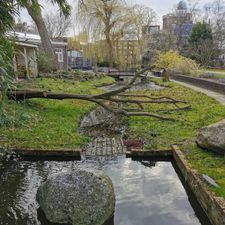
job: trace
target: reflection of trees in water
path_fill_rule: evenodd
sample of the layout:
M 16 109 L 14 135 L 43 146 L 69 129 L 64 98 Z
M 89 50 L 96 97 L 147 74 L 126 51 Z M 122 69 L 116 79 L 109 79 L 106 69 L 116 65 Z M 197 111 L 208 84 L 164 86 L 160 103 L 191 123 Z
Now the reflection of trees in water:
M 145 166 L 146 167 L 147 167 L 151 168 L 156 166 L 157 164 L 157 162 L 155 161 L 143 161 L 145 160 L 141 161 L 141 164 Z
M 0 224 L 15 224 L 15 220 L 17 220 L 17 225 L 26 224 L 28 215 L 27 210 L 27 206 L 29 202 L 29 199 L 21 199 L 23 194 L 27 189 L 27 185 L 26 181 L 28 181 L 27 177 L 28 173 L 28 167 L 25 163 L 22 167 L 20 161 L 14 161 L 10 160 L 8 161 L 4 161 L 0 169 L 0 191 L 1 195 L 0 206 Z
M 121 155 L 116 155 L 112 156 L 84 156 L 84 158 L 86 165 L 91 164 L 95 165 L 95 168 L 98 169 L 98 168 L 100 169 L 104 166 L 109 165 L 113 165 L 119 163 L 119 161 L 125 158 L 125 156 L 123 155 L 119 156 Z

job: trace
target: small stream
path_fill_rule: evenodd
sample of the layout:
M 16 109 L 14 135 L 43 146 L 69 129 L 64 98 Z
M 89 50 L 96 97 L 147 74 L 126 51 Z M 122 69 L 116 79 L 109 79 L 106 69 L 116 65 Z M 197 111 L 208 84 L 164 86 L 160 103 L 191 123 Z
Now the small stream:
M 79 167 L 102 169 L 113 181 L 116 197 L 116 208 L 114 217 L 114 221 L 106 225 L 201 225 L 210 225 L 205 216 L 199 215 L 206 219 L 201 223 L 195 213 L 190 203 L 184 188 L 175 171 L 171 162 L 132 161 L 131 159 L 127 159 L 123 156 L 119 157 L 98 157 L 93 160 L 75 161 L 25 161 L 21 160 L 17 162 L 6 162 L 0 170 L 0 178 L 1 182 L 0 187 L 1 198 L 0 205 L 0 225 L 50 225 L 38 211 L 39 207 L 35 199 L 36 192 L 39 185 L 44 181 L 52 174 L 64 171 L 72 171 Z
M 149 82 L 145 82 L 139 81 L 135 83 L 131 88 L 127 90 L 127 92 L 134 91 L 158 91 L 164 89 L 164 87 L 158 85 L 153 82 L 147 81 Z M 116 83 L 109 85 L 99 87 L 99 89 L 106 91 L 113 91 L 121 88 L 124 87 L 124 82 L 120 82 L 122 83 Z

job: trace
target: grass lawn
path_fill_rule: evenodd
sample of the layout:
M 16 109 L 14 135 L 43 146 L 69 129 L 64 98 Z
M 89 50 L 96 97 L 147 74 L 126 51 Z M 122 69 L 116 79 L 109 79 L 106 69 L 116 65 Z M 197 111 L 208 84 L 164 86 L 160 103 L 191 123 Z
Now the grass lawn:
M 189 162 L 192 166 L 192 168 L 196 170 L 200 173 L 202 174 L 206 174 L 214 179 L 219 186 L 219 188 L 211 188 L 208 186 L 206 186 L 207 189 L 214 192 L 219 196 L 223 197 L 225 200 L 225 159 L 224 157 L 217 154 L 216 153 L 208 152 L 197 147 L 195 143 L 192 143 L 187 145 L 181 146 L 181 149 L 185 154 Z
M 223 106 L 215 100 L 203 94 L 194 91 L 181 85 L 170 82 L 171 83 L 164 83 L 158 79 L 154 79 L 155 82 L 161 85 L 165 85 L 168 87 L 159 91 L 155 91 L 149 92 L 150 91 L 137 92 L 140 94 L 146 94 L 155 97 L 166 96 L 181 100 L 184 100 L 188 102 L 188 105 L 191 105 L 192 109 L 187 111 L 180 111 L 164 113 L 164 116 L 170 117 L 176 119 L 177 122 L 163 121 L 148 117 L 133 117 L 129 119 L 130 131 L 132 135 L 143 138 L 148 142 L 151 142 L 152 138 L 150 134 L 153 131 L 158 134 L 157 141 L 157 147 L 160 149 L 166 149 L 173 144 L 186 144 L 193 141 L 197 132 L 200 127 L 206 126 L 219 121 L 225 117 L 225 107 Z M 158 104 L 152 105 L 145 105 L 146 109 L 151 112 L 156 113 L 161 110 L 174 108 L 174 106 L 162 104 Z
M 33 99 L 20 104 L 13 102 L 9 102 L 9 104 L 5 104 L 4 110 L 7 115 L 16 120 L 8 122 L 9 124 L 0 126 L 0 140 L 7 147 L 43 149 L 75 149 L 80 147 L 88 141 L 88 138 L 80 135 L 77 130 L 81 118 L 96 105 L 87 101 L 73 100 L 65 100 Z M 98 85 L 108 83 L 112 83 L 114 79 L 108 77 L 97 80 L 84 82 L 75 82 L 67 80 L 53 79 L 39 78 L 28 81 L 19 82 L 17 86 L 20 88 L 40 89 L 50 91 L 81 94 L 96 94 L 102 92 L 96 89 L 95 85 Z

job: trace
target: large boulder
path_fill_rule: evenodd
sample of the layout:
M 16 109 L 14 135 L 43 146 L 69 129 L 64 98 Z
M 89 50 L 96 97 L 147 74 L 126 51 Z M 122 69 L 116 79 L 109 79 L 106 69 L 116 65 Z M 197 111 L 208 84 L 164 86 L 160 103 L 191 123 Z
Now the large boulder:
M 126 130 L 127 126 L 127 121 L 126 117 L 110 112 L 102 107 L 97 107 L 86 115 L 81 121 L 80 124 L 80 128 L 79 130 L 81 134 L 85 134 L 89 136 L 96 137 L 100 137 L 98 136 L 105 137 L 113 137 L 118 135 L 123 136 Z
M 199 133 L 198 133 L 196 141 L 198 145 L 202 148 L 217 152 L 221 154 L 225 154 L 225 120 L 223 120 L 219 122 L 209 126 L 200 129 Z
M 75 171 L 64 173 L 59 173 L 50 177 L 39 187 L 36 198 L 47 219 L 53 223 L 67 223 L 75 225 L 102 225 L 113 216 L 115 208 L 115 196 L 112 182 L 109 177 L 102 172 L 97 170 L 83 170 L 79 169 Z

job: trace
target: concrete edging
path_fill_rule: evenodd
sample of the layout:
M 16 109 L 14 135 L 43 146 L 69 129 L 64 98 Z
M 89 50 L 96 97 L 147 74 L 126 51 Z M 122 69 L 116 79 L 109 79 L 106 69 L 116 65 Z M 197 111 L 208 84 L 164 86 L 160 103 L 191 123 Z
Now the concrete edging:
M 172 146 L 172 150 L 151 150 L 147 151 L 135 150 L 135 149 L 126 153 L 127 157 L 132 157 L 137 158 L 139 157 L 144 158 L 153 157 L 151 158 L 166 157 L 171 157 L 173 158 L 178 169 L 184 179 L 184 184 L 187 184 L 190 188 L 196 199 L 201 206 L 203 210 L 207 215 L 209 219 L 213 225 L 225 225 L 225 199 L 221 197 L 217 197 L 211 192 L 206 190 L 205 186 L 200 174 L 195 170 L 193 170 L 188 162 L 185 158 L 184 154 L 181 152 L 177 146 Z
M 139 149 L 132 149 L 131 151 L 127 151 L 126 154 L 127 157 L 172 157 L 173 155 L 173 151 L 171 150 L 151 150 L 143 151 Z
M 67 158 L 68 158 L 75 159 L 73 158 L 80 159 L 81 157 L 81 150 L 71 150 L 67 149 L 61 150 L 47 150 L 29 149 L 16 149 L 12 148 L 8 150 L 14 152 L 18 155 L 23 158 L 30 157 L 47 158 L 57 158 L 62 157 L 62 159 Z
M 173 74 L 169 77 L 176 81 L 180 81 L 186 83 L 209 90 L 225 95 L 225 84 L 220 83 L 213 81 L 201 78 L 199 78 L 183 75 L 177 74 Z
M 207 215 L 213 225 L 225 225 L 225 202 L 224 198 L 220 197 L 216 197 L 214 194 L 209 191 L 207 191 L 202 180 L 201 181 L 200 175 L 199 173 L 191 168 L 184 155 L 179 149 L 177 146 L 172 146 L 173 150 L 173 156 L 180 171 L 183 176 L 185 181 L 184 182 L 188 184 L 198 201 L 201 206 Z

